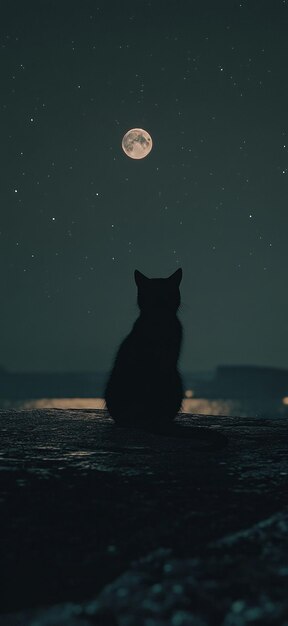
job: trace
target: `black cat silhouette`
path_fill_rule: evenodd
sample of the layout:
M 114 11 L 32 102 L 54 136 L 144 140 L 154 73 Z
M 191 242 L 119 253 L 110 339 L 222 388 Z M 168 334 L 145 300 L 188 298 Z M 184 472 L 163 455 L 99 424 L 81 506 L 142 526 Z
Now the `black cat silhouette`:
M 149 279 L 136 269 L 134 275 L 138 290 L 137 302 L 140 309 L 140 314 L 131 331 L 121 344 L 107 383 L 104 395 L 109 414 L 120 425 L 164 426 L 174 419 L 181 406 L 183 395 L 182 381 L 177 366 L 182 340 L 182 326 L 177 316 L 177 311 L 180 305 L 180 294 L 179 287 L 182 277 L 182 269 L 179 269 L 167 279 L 159 278 Z

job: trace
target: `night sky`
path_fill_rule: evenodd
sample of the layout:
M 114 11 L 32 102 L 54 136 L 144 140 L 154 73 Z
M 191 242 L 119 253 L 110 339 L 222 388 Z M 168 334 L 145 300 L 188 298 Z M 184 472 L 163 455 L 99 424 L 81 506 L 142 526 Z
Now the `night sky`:
M 288 296 L 287 279 L 288 257 L 288 1 L 284 0 L 185 0 L 100 0 L 5 1 L 1 2 L 1 91 L 1 128 L 0 251 L 1 293 L 0 364 L 14 371 L 108 370 L 117 347 L 137 317 L 135 268 L 150 277 L 167 277 L 179 267 L 183 268 L 181 320 L 185 331 L 180 368 L 190 371 L 210 370 L 219 364 L 249 364 L 288 367 Z M 131 160 L 122 152 L 121 143 L 124 132 L 133 127 L 145 128 L 153 138 L 153 151 L 142 161 Z

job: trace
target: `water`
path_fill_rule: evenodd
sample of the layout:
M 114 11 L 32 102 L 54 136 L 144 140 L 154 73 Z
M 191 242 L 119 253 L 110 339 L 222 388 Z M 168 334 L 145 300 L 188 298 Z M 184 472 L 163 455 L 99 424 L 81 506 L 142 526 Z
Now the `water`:
M 288 398 L 280 399 L 261 400 L 209 399 L 188 397 L 183 399 L 182 407 L 182 411 L 186 413 L 221 416 L 222 415 L 228 415 L 237 417 L 281 417 L 288 416 Z M 5 409 L 38 409 L 53 408 L 66 409 L 105 409 L 105 403 L 103 398 L 97 397 L 95 398 L 51 398 L 29 399 L 18 400 L 0 399 L 0 408 Z

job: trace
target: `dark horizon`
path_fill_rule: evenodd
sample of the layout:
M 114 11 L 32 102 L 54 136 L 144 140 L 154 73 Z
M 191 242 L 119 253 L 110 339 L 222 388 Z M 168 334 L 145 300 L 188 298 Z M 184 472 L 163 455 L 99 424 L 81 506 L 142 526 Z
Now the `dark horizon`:
M 255 399 L 265 406 L 267 401 L 272 398 L 287 405 L 288 393 L 288 369 L 271 368 L 260 366 L 219 365 L 214 371 L 190 372 L 182 371 L 181 375 L 183 386 L 183 398 L 238 399 L 239 401 L 246 398 Z M 13 400 L 37 399 L 78 398 L 104 398 L 104 392 L 110 372 L 68 372 L 12 372 L 0 367 L 0 400 L 7 401 L 10 407 Z M 145 397 L 145 377 L 144 374 L 139 382 L 139 391 L 137 395 L 138 402 L 143 391 Z M 156 384 L 158 388 L 157 396 L 166 396 L 160 377 Z M 213 413 L 212 404 L 209 408 Z
M 229 363 L 220 363 L 213 368 L 200 370 L 181 370 L 184 376 L 202 376 L 213 375 L 219 370 L 223 369 L 242 370 L 258 370 L 279 372 L 288 371 L 288 368 L 271 366 L 261 365 L 256 363 L 250 364 L 245 363 L 241 364 Z M 109 373 L 109 369 L 105 370 L 88 370 L 66 369 L 57 370 L 56 368 L 53 370 L 15 370 L 9 369 L 2 364 L 0 366 L 0 376 L 14 374 L 26 376 L 30 374 L 41 375 L 64 375 L 72 374 L 81 376 L 90 375 L 101 375 L 105 376 Z

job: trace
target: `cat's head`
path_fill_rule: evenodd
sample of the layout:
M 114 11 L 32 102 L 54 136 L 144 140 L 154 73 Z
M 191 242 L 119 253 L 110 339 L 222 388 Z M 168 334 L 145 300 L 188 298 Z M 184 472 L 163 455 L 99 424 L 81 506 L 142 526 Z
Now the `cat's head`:
M 180 268 L 167 278 L 156 278 L 150 279 L 136 269 L 134 275 L 136 284 L 138 288 L 138 296 L 137 301 L 141 311 L 153 313 L 157 312 L 176 313 L 176 312 L 180 305 L 180 294 L 179 287 L 182 277 L 182 269 Z

